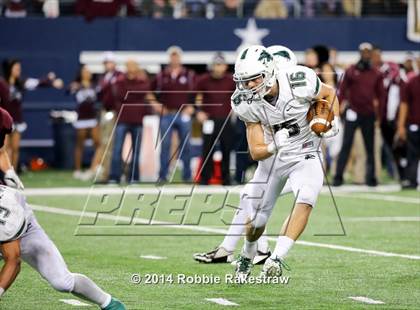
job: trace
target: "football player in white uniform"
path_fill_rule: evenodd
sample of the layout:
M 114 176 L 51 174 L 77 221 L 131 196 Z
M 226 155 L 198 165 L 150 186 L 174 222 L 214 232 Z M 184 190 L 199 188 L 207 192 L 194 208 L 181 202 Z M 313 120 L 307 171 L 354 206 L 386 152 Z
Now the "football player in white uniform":
M 281 276 L 283 259 L 303 231 L 314 206 L 323 183 L 323 171 L 319 151 L 320 138 L 311 131 L 306 116 L 313 99 L 324 98 L 331 104 L 335 115 L 339 113 L 338 102 L 333 88 L 322 83 L 313 70 L 303 66 L 293 66 L 284 70 L 277 70 L 272 55 L 262 46 L 252 46 L 242 50 L 236 59 L 234 78 L 237 88 L 231 99 L 232 108 L 239 118 L 246 123 L 249 148 L 252 159 L 259 161 L 253 178 L 244 188 L 240 195 L 240 208 L 246 208 L 249 221 L 246 228 L 246 240 L 236 266 L 236 278 L 246 279 L 251 272 L 252 262 L 257 250 L 257 241 L 263 232 L 276 201 L 287 180 L 288 180 L 296 198 L 296 203 L 291 213 L 284 223 L 274 251 L 263 265 L 262 276 Z M 326 138 L 338 134 L 338 128 L 333 120 L 331 129 L 322 135 Z
M 20 263 L 21 259 L 26 262 L 41 274 L 44 279 L 48 281 L 53 288 L 61 292 L 69 292 L 76 296 L 84 299 L 97 305 L 102 309 L 111 310 L 122 310 L 126 309 L 124 304 L 99 288 L 93 281 L 84 275 L 70 272 L 67 267 L 65 262 L 59 251 L 38 223 L 31 209 L 27 204 L 24 195 L 20 192 L 7 186 L 0 185 L 0 247 L 2 256 L 4 263 L 0 272 L 0 298 L 11 285 L 17 276 L 20 270 Z
M 193 254 L 193 257 L 196 261 L 204 263 L 228 263 L 233 261 L 233 254 L 239 240 L 242 236 L 245 230 L 245 224 L 247 220 L 246 210 L 243 208 L 239 208 L 233 217 L 232 222 L 224 239 L 221 244 L 214 249 L 210 251 L 202 253 L 197 253 Z M 267 48 L 267 51 L 273 56 L 276 67 L 278 71 L 297 65 L 297 56 L 288 48 L 281 45 L 274 45 Z M 253 264 L 263 264 L 271 254 L 267 239 L 264 234 L 258 239 L 257 246 L 257 254 L 253 260 Z M 286 183 L 286 185 L 279 196 L 292 192 L 289 183 Z

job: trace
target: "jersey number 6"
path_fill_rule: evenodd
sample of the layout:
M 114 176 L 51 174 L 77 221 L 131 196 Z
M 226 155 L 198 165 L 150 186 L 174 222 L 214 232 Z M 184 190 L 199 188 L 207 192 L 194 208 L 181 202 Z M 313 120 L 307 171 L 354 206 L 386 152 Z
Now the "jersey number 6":
M 306 82 L 305 79 L 306 77 L 305 72 L 301 71 L 300 71 L 290 74 L 289 78 L 290 82 L 290 85 L 292 89 L 299 87 L 306 86 Z

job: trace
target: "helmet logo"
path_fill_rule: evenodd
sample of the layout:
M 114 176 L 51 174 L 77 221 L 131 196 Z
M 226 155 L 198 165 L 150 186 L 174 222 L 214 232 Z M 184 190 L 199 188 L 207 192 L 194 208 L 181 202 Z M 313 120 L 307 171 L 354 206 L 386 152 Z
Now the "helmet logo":
M 281 50 L 277 52 L 272 55 L 279 56 L 289 59 L 290 61 L 291 59 L 290 54 L 286 51 L 281 51 Z
M 245 49 L 240 58 L 241 59 L 245 59 L 246 56 L 249 49 Z
M 271 55 L 267 52 L 263 50 L 260 55 L 258 59 L 258 61 L 260 61 L 265 65 L 271 61 L 273 61 L 273 59 L 272 55 Z

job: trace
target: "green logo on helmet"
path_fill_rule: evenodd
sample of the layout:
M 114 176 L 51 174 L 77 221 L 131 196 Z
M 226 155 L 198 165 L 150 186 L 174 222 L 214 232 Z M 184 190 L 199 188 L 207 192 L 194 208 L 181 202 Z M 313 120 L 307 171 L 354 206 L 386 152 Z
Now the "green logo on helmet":
M 291 59 L 290 55 L 287 51 L 283 51 L 281 50 L 277 52 L 272 55 L 279 56 L 286 58 L 290 60 Z
M 246 55 L 247 55 L 248 49 L 244 50 L 244 51 L 241 56 L 240 59 L 245 59 Z
M 273 59 L 272 55 L 267 52 L 263 50 L 260 55 L 258 59 L 258 61 L 260 61 L 264 64 L 266 64 L 271 61 L 273 61 Z

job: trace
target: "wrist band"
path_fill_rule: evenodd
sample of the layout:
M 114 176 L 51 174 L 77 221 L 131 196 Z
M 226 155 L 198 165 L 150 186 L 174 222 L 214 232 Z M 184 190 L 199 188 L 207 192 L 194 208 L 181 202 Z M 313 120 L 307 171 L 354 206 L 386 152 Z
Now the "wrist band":
M 276 146 L 274 142 L 271 142 L 271 143 L 267 145 L 267 150 L 270 154 L 274 154 L 276 151 Z
M 5 290 L 1 287 L 0 288 L 0 297 L 4 294 Z

